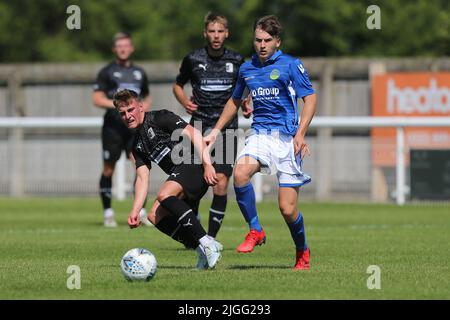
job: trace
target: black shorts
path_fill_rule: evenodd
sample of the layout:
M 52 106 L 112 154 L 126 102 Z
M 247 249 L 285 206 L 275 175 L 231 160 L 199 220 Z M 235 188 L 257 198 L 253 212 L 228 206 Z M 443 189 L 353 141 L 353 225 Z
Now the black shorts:
M 228 134 L 222 133 L 222 137 L 218 136 L 212 150 L 211 155 L 213 162 L 214 168 L 216 169 L 216 173 L 221 173 L 228 177 L 232 175 L 233 170 L 233 166 L 236 159 L 238 142 L 237 136 L 231 133 Z
M 184 199 L 189 203 L 194 203 L 199 200 L 204 196 L 207 191 L 209 186 L 203 177 L 204 171 L 202 165 L 196 164 L 179 164 L 170 175 L 166 181 L 174 181 L 180 184 L 183 188 L 184 195 Z
M 127 128 L 123 122 L 119 122 L 115 119 L 112 119 L 108 117 L 104 117 L 104 123 L 102 129 L 102 140 L 103 160 L 106 162 L 114 163 L 118 161 L 120 157 L 123 150 L 125 149 L 127 158 L 132 149 L 134 139 L 134 135 L 132 131 Z

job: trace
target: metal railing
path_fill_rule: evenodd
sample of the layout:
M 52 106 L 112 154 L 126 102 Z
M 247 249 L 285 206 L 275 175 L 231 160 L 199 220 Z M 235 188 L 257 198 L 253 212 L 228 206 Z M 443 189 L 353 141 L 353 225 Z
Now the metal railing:
M 450 127 L 450 118 L 446 117 L 315 117 L 311 124 L 311 128 L 354 129 L 383 128 L 396 128 L 396 201 L 399 206 L 405 204 L 405 183 L 406 179 L 405 164 L 405 142 L 404 127 Z M 30 117 L 0 117 L 0 128 L 4 128 L 16 130 L 24 128 L 101 128 L 104 119 L 100 117 L 72 117 L 68 118 L 64 117 L 52 118 Z M 125 178 L 125 161 L 123 156 L 117 165 L 117 184 L 116 195 L 118 199 L 124 199 L 127 189 Z M 260 177 L 256 177 L 255 182 L 255 189 L 257 201 L 262 199 L 262 189 L 261 185 L 262 181 Z M 241 128 L 249 128 L 251 124 L 251 119 L 239 118 Z M 20 141 L 20 134 L 18 137 L 15 142 Z M 18 155 L 22 154 L 19 149 Z M 20 150 L 20 143 L 18 146 Z

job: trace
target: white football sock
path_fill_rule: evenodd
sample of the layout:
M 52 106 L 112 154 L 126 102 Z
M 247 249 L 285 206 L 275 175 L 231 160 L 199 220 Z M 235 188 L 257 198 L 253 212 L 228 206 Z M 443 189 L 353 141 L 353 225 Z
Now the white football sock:
M 105 209 L 104 212 L 104 218 L 109 218 L 114 217 L 114 212 L 112 208 L 107 208 L 109 209 Z

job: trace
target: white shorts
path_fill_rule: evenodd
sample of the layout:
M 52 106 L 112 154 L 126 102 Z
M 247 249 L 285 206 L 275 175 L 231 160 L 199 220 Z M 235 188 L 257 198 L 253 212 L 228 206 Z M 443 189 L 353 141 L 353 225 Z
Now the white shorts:
M 279 187 L 297 187 L 311 182 L 311 177 L 302 171 L 302 162 L 300 152 L 296 157 L 294 151 L 293 137 L 282 133 L 277 132 L 269 134 L 255 133 L 246 138 L 245 142 L 245 146 L 238 156 L 238 159 L 245 156 L 249 156 L 259 161 L 261 165 L 261 173 L 266 174 L 272 174 L 276 169 Z

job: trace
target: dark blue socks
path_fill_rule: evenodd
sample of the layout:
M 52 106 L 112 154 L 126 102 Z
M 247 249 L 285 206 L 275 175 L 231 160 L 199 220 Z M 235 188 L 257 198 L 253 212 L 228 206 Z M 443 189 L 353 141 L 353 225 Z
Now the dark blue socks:
M 255 193 L 252 184 L 248 182 L 248 184 L 240 187 L 234 186 L 236 197 L 237 202 L 244 217 L 246 221 L 249 225 L 250 229 L 254 229 L 258 231 L 262 231 L 262 228 L 259 222 L 257 214 L 256 205 Z
M 294 222 L 288 223 L 287 224 L 290 230 L 292 238 L 293 238 L 296 248 L 297 251 L 302 250 L 304 250 L 308 248 L 305 234 L 304 225 L 302 214 L 298 211 L 298 216 L 296 220 Z

